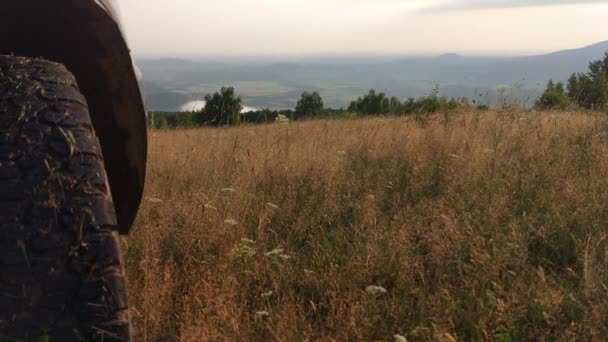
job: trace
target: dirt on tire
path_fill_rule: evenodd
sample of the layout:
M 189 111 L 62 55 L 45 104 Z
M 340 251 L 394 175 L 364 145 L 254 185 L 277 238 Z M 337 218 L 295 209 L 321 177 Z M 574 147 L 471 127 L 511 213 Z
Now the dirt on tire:
M 72 74 L 63 65 L 44 60 L 0 55 L 0 341 L 130 341 L 131 332 L 124 271 L 116 225 L 116 219 L 100 146 L 92 126 L 86 101 L 80 92 Z

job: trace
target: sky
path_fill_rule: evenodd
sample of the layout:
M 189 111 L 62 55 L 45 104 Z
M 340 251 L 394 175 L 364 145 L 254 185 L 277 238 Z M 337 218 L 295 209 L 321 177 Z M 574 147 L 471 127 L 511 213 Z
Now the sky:
M 221 0 L 120 0 L 127 35 L 136 58 L 168 57 L 191 58 L 226 56 L 236 57 L 353 55 L 380 56 L 405 55 L 434 55 L 446 53 L 458 53 L 466 55 L 520 55 L 542 53 L 585 46 L 608 39 L 608 1 L 544 0 Z

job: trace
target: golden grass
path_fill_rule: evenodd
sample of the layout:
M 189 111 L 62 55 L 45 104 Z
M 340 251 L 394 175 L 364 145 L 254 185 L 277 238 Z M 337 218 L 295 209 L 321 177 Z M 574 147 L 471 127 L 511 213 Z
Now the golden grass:
M 137 224 L 125 243 L 131 302 L 137 341 L 332 341 L 392 341 L 397 333 L 411 340 L 606 340 L 608 329 L 608 118 L 590 114 L 537 114 L 510 112 L 487 112 L 432 117 L 424 122 L 412 118 L 321 121 L 223 129 L 152 131 L 147 191 Z

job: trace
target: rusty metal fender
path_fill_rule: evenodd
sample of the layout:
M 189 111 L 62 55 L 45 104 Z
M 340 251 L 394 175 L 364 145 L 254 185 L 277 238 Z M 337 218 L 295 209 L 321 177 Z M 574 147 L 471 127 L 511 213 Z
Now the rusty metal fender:
M 1 0 L 0 5 L 0 53 L 32 57 L 42 57 L 62 63 L 75 75 L 81 90 L 89 104 L 92 122 L 100 140 L 116 210 L 120 233 L 128 233 L 134 221 L 142 198 L 146 172 L 147 148 L 146 114 L 136 73 L 127 43 L 121 30 L 116 4 L 113 0 Z

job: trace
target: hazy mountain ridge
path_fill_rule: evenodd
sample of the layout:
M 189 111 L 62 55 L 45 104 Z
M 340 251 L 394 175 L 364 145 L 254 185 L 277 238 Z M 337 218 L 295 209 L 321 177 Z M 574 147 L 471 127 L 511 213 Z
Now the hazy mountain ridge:
M 601 58 L 608 49 L 608 41 L 581 48 L 559 51 L 547 54 L 523 57 L 468 57 L 451 53 L 429 58 L 403 58 L 390 61 L 360 60 L 298 62 L 260 63 L 234 62 L 230 63 L 214 62 L 198 62 L 180 59 L 140 60 L 138 64 L 144 73 L 144 93 L 150 110 L 176 111 L 186 102 L 202 99 L 206 93 L 225 85 L 234 85 L 241 96 L 245 105 L 260 108 L 292 108 L 303 91 L 315 90 L 320 92 L 329 107 L 344 107 L 352 100 L 373 88 L 401 98 L 422 96 L 429 93 L 438 83 L 442 96 L 478 98 L 488 103 L 495 102 L 497 98 L 495 92 L 496 86 L 504 84 L 512 87 L 511 99 L 528 103 L 540 93 L 549 79 L 566 80 L 572 72 L 585 72 L 590 61 Z

